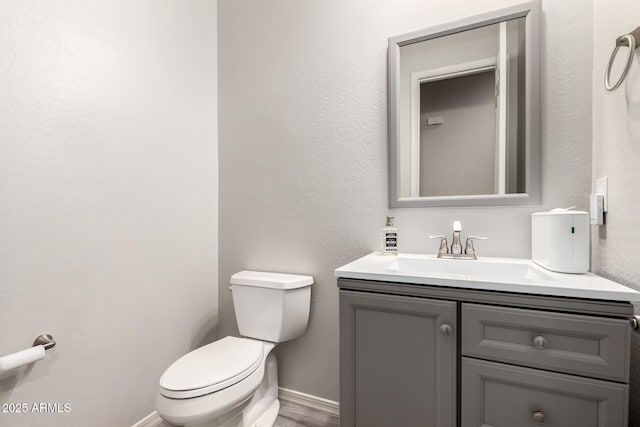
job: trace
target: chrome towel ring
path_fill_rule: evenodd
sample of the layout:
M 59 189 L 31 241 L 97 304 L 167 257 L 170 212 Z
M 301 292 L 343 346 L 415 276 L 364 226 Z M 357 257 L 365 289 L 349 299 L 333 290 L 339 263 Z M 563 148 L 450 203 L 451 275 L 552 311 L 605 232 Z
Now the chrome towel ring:
M 640 41 L 640 26 L 630 33 L 621 36 L 616 39 L 616 44 L 609 61 L 605 74 L 605 80 L 604 82 L 606 90 L 612 91 L 618 88 L 623 82 L 629 71 L 635 54 L 635 50 L 638 46 L 638 41 Z M 628 55 L 625 67 L 619 78 L 615 84 L 611 84 L 611 72 L 615 58 L 621 46 L 628 46 Z

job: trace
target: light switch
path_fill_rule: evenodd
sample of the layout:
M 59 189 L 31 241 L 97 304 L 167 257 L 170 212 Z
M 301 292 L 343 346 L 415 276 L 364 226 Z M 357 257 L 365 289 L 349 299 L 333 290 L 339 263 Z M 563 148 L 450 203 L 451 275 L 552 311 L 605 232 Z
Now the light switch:
M 590 225 L 604 225 L 604 198 L 602 194 L 592 194 L 590 197 Z
M 597 194 L 601 194 L 603 197 L 603 210 L 604 212 L 608 212 L 608 177 L 602 177 L 596 180 L 596 189 L 595 193 Z

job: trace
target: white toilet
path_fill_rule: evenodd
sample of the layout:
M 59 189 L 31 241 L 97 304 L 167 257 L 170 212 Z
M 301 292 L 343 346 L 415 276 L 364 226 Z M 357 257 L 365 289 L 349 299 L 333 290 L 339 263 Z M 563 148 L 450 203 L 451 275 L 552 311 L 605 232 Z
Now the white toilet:
M 156 400 L 156 410 L 163 419 L 178 426 L 195 427 L 272 427 L 279 413 L 277 366 L 275 355 L 270 353 L 277 343 L 297 338 L 304 333 L 309 319 L 311 276 L 249 271 L 242 271 L 231 276 L 230 285 L 240 334 L 249 338 L 226 337 L 190 352 L 173 363 L 161 376 L 159 390 Z

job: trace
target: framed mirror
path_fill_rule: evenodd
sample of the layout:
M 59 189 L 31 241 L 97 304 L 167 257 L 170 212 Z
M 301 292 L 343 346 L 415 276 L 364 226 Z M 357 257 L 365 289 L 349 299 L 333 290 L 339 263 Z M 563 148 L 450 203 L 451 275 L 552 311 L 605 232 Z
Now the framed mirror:
M 540 201 L 540 187 L 538 54 L 539 2 L 535 1 L 390 38 L 388 51 L 389 79 L 389 173 L 390 207 L 479 206 L 535 204 Z

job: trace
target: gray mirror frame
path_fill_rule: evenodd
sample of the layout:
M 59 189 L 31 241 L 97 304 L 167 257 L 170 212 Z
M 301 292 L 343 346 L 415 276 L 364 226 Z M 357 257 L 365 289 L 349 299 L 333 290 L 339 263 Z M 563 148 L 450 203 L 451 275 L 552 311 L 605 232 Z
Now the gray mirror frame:
M 536 0 L 519 4 L 514 6 L 413 32 L 389 38 L 388 59 L 389 144 L 389 187 L 390 207 L 396 208 L 409 207 L 501 206 L 539 204 L 541 196 L 540 169 L 540 113 L 539 80 L 539 26 L 540 2 Z M 399 159 L 398 153 L 399 147 L 399 106 L 400 47 L 407 45 L 520 17 L 526 17 L 525 30 L 526 43 L 525 50 L 526 59 L 525 64 L 526 81 L 525 88 L 526 181 L 525 186 L 527 192 L 502 195 L 477 195 L 407 198 L 400 198 Z

